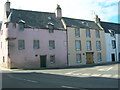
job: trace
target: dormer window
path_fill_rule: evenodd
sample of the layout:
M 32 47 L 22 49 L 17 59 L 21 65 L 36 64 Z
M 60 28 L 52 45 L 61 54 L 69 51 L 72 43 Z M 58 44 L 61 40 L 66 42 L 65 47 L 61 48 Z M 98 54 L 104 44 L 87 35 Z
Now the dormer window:
M 54 24 L 50 22 L 48 24 L 49 33 L 54 33 Z
M 19 23 L 19 31 L 24 31 L 24 24 L 23 23 Z
M 108 30 L 110 34 L 111 37 L 114 37 L 115 35 L 115 34 L 114 30 Z
M 19 22 L 19 31 L 24 31 L 24 27 L 25 21 L 21 20 Z

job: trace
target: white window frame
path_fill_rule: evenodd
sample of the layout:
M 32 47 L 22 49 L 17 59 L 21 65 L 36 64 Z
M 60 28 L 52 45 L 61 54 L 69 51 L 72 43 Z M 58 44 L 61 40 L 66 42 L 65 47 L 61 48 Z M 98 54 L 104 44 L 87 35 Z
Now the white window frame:
M 81 51 L 81 41 L 79 40 L 75 40 L 75 50 L 77 51 Z
M 75 37 L 80 37 L 80 29 L 79 28 L 75 28 Z
M 40 48 L 39 44 L 39 40 L 33 40 L 33 48 L 35 49 L 39 49 Z
M 88 40 L 87 43 L 87 50 L 90 51 L 92 50 L 92 45 L 90 40 Z
M 100 51 L 101 49 L 101 42 L 100 41 L 96 41 L 96 47 L 97 51 Z
M 25 48 L 25 41 L 23 40 L 18 40 L 18 50 L 24 50 Z
M 50 62 L 51 64 L 55 63 L 55 55 L 50 55 Z
M 81 63 L 82 62 L 82 58 L 81 54 L 78 54 L 77 52 L 76 57 L 76 63 Z
M 55 41 L 53 40 L 49 40 L 49 48 L 50 50 L 55 49 Z

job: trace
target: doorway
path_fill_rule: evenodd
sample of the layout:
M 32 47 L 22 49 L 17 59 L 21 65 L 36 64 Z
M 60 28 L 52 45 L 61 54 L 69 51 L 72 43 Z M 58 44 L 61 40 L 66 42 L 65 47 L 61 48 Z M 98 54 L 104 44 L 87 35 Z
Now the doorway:
M 40 56 L 40 67 L 46 67 L 46 55 L 42 56 Z
M 115 54 L 111 54 L 112 61 L 114 62 L 115 60 Z
M 92 64 L 93 62 L 93 53 L 89 52 L 90 53 L 86 53 L 87 64 Z

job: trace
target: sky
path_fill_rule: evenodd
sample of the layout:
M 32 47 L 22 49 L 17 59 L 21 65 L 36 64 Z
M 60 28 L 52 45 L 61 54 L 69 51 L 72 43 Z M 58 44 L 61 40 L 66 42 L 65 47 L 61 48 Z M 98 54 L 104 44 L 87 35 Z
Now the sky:
M 9 0 L 11 3 L 11 8 L 27 10 L 37 11 L 48 12 L 55 12 L 57 5 L 58 3 L 61 6 L 62 10 L 62 16 L 65 17 L 75 18 L 79 19 L 90 20 L 94 20 L 96 14 L 97 15 L 98 15 L 102 22 L 103 21 L 117 23 L 118 23 L 118 17 L 119 15 L 120 17 L 120 13 L 118 16 L 118 6 L 118 2 L 120 2 L 120 0 Z M 8 0 L 0 0 L 0 21 L 2 21 L 4 9 L 4 3 Z M 119 22 L 120 24 L 120 21 Z

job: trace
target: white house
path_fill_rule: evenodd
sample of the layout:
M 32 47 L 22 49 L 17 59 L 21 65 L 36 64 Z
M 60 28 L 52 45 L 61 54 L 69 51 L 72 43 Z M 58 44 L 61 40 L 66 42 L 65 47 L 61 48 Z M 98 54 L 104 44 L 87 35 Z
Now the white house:
M 105 32 L 106 46 L 106 56 L 107 54 L 106 58 L 107 62 L 109 62 L 120 61 L 120 24 L 108 22 L 100 22 L 102 27 L 103 27 L 103 28 Z

